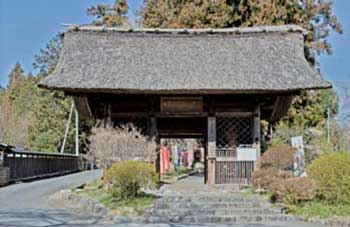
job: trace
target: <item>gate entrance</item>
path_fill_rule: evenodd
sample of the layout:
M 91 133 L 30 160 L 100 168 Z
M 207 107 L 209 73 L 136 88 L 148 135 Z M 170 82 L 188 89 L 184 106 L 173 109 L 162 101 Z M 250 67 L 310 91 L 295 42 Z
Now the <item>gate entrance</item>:
M 207 142 L 206 144 L 207 128 L 207 119 L 204 117 L 194 117 L 188 116 L 174 117 L 164 116 L 166 117 L 156 118 L 156 125 L 160 144 L 159 163 L 158 169 L 161 175 L 161 180 L 166 183 L 182 175 L 189 174 L 199 173 L 205 176 L 206 170 Z M 206 177 L 203 177 L 203 183 L 206 183 Z
M 163 138 L 160 142 L 159 165 L 160 179 L 162 183 L 173 183 L 179 179 L 192 175 L 201 176 L 203 185 L 205 182 L 204 174 L 205 172 L 205 139 L 183 138 Z

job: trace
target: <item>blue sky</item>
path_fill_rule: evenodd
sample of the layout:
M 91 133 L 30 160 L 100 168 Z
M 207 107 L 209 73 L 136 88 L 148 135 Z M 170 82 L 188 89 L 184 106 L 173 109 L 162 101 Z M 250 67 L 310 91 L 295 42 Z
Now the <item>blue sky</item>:
M 90 6 L 100 2 L 111 3 L 114 1 L 112 0 L 14 0 L 0 0 L 0 84 L 6 85 L 8 75 L 12 67 L 17 61 L 21 63 L 26 73 L 35 72 L 32 67 L 34 59 L 33 55 L 38 53 L 40 49 L 45 47 L 46 43 L 56 34 L 65 29 L 60 24 L 79 24 L 90 23 L 92 18 L 85 15 L 85 10 Z M 334 0 L 334 12 L 344 26 L 344 35 L 331 34 L 330 38 L 333 48 L 333 55 L 329 56 L 322 56 L 318 58 L 320 65 L 322 75 L 336 86 L 345 82 L 350 83 L 350 0 Z M 128 2 L 131 9 L 129 13 L 132 18 L 135 18 L 135 13 L 142 0 L 129 0 Z

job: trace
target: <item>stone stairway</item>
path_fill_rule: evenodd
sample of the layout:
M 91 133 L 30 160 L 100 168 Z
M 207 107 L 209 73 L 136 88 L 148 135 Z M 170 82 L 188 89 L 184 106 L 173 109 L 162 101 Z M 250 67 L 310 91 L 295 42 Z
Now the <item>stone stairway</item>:
M 172 193 L 165 193 L 149 208 L 143 216 L 138 218 L 144 223 L 178 223 L 185 224 L 208 223 L 241 223 L 268 223 L 275 222 L 298 221 L 294 216 L 284 215 L 280 208 L 274 207 L 268 202 L 256 195 L 250 195 L 237 191 L 235 192 L 209 191 L 197 192 L 179 193 L 175 195 Z

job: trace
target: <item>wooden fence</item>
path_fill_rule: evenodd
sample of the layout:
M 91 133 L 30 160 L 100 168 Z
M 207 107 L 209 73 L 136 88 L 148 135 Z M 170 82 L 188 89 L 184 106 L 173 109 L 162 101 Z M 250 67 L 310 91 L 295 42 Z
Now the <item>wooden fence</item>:
M 218 184 L 229 184 L 250 185 L 251 183 L 251 179 L 252 173 L 254 170 L 254 161 L 216 161 L 215 170 L 215 183 Z
M 10 151 L 8 150 L 3 153 L 3 166 L 9 168 L 9 181 L 29 180 L 30 179 L 45 177 L 64 174 L 66 173 L 78 171 L 79 169 L 79 163 L 78 156 L 67 154 L 44 153 L 38 152 L 27 152 Z

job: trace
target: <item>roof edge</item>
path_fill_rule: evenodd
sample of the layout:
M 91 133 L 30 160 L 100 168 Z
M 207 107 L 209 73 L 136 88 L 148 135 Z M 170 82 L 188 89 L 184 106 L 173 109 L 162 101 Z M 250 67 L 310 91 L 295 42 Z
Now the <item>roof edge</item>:
M 68 27 L 66 32 L 107 32 L 130 33 L 143 33 L 166 34 L 243 34 L 266 33 L 301 33 L 304 35 L 308 34 L 307 30 L 298 25 L 292 24 L 287 25 L 271 26 L 244 27 L 220 28 L 212 28 L 190 29 L 183 28 L 179 29 L 153 28 L 141 28 L 119 27 L 93 26 L 89 25 L 63 25 Z
M 126 94 L 185 94 L 211 95 L 226 94 L 259 94 L 286 93 L 290 93 L 299 92 L 303 90 L 312 90 L 331 89 L 332 86 L 329 82 L 328 85 L 300 88 L 285 89 L 283 90 L 279 89 L 273 90 L 275 89 L 241 89 L 237 90 L 225 89 L 179 89 L 173 90 L 161 89 L 157 90 L 143 89 L 130 89 L 98 88 L 83 88 L 59 87 L 49 86 L 41 83 L 37 87 L 50 90 L 56 90 L 65 92 L 78 93 L 103 93 Z

